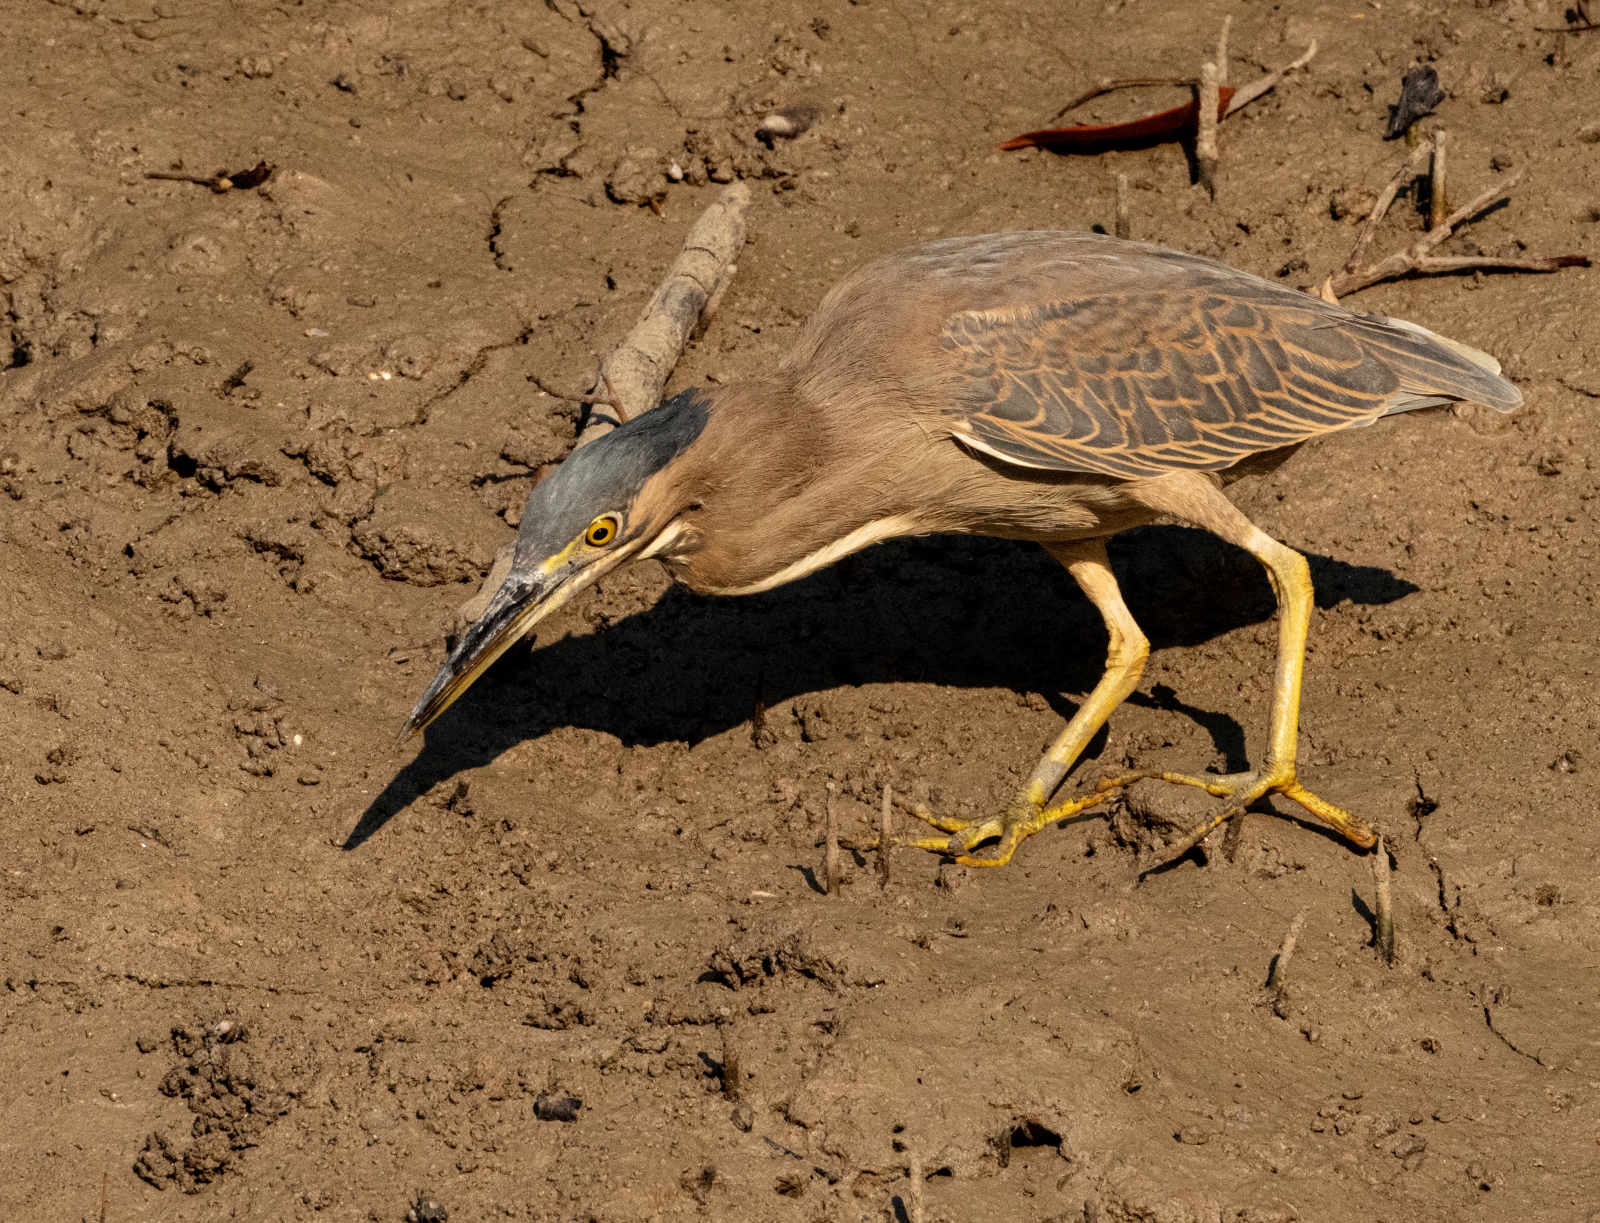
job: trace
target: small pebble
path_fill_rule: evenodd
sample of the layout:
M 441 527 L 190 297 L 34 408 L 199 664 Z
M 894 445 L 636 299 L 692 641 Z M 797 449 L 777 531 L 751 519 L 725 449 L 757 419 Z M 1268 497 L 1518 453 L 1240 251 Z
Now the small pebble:
M 777 139 L 791 140 L 801 135 L 815 124 L 820 115 L 816 107 L 801 104 L 782 108 L 771 113 L 761 120 L 756 129 L 756 138 L 770 148 Z

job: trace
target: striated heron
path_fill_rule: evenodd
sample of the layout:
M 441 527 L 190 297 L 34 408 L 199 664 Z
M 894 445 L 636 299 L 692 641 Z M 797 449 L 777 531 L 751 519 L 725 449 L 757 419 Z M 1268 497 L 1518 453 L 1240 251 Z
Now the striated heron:
M 697 592 L 732 596 L 771 590 L 887 538 L 939 532 L 1036 541 L 1065 566 L 1104 618 L 1110 642 L 1105 673 L 1008 806 L 997 815 L 968 821 L 922 814 L 941 834 L 904 841 L 975 866 L 1005 864 L 1025 837 L 1144 776 L 1202 788 L 1228 802 L 1186 845 L 1268 793 L 1281 793 L 1363 849 L 1376 839 L 1364 822 L 1300 786 L 1295 761 L 1303 659 L 1313 597 L 1306 559 L 1253 525 L 1221 491 L 1237 477 L 1272 470 L 1308 439 L 1415 409 L 1465 400 L 1510 412 L 1522 399 L 1490 357 L 1408 322 L 1349 310 L 1194 255 L 1087 233 L 1025 232 L 929 242 L 869 263 L 831 290 L 772 376 L 679 395 L 577 452 L 535 488 L 524 511 L 511 572 L 420 698 L 401 735 L 417 733 L 449 706 L 501 653 L 577 592 L 631 559 L 658 558 L 676 579 Z M 1149 644 L 1125 606 L 1104 549 L 1107 536 L 1161 517 L 1193 524 L 1247 550 L 1265 567 L 1281 608 L 1267 754 L 1260 768 L 1231 776 L 1137 772 L 1103 780 L 1085 796 L 1054 802 L 1055 793 L 1087 743 L 1139 681 Z M 993 855 L 971 856 L 976 846 L 998 837 Z

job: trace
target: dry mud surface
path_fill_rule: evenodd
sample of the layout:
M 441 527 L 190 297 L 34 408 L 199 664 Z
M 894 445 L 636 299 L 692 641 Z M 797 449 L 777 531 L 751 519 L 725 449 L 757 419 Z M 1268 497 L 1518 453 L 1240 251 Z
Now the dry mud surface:
M 1115 173 L 1131 177 L 1134 233 L 1305 285 L 1336 268 L 1402 149 L 1379 138 L 1403 68 L 1419 56 L 1439 70 L 1457 190 L 1474 193 L 1514 167 L 1528 179 L 1450 250 L 1579 254 L 1596 241 L 1600 36 L 1541 33 L 1566 19 L 1557 3 L 862 3 L 16 0 L 4 5 L 0 229 L 0 813 L 0 1212 L 13 1219 L 403 1219 L 421 1191 L 455 1220 L 907 1219 L 915 1152 L 929 1220 L 1588 1220 L 1600 1206 L 1595 565 L 1600 272 L 1445 277 L 1377 286 L 1354 300 L 1496 353 L 1528 400 L 1515 417 L 1429 413 L 1322 440 L 1234 494 L 1264 528 L 1309 553 L 1319 590 L 1300 743 L 1306 783 L 1375 822 L 1393 842 L 1399 960 L 1387 969 L 1372 948 L 1370 861 L 1281 811 L 1250 814 L 1231 862 L 1218 845 L 1137 883 L 1190 808 L 1146 795 L 1030 840 L 1006 870 L 968 873 L 902 850 L 884 891 L 863 854 L 836 900 L 814 888 L 827 785 L 848 828 L 868 829 L 885 783 L 958 813 L 1002 802 L 1099 675 L 1105 633 L 1066 575 L 1036 549 L 936 538 L 880 547 L 789 588 L 736 602 L 686 596 L 649 565 L 605 582 L 500 665 L 416 745 L 393 737 L 520 508 L 532 471 L 571 445 L 574 396 L 631 323 L 721 177 L 752 183 L 751 235 L 729 298 L 668 389 L 769 369 L 832 281 L 876 254 L 937 235 L 1110 223 Z M 1193 531 L 1154 526 L 1115 542 L 1116 569 L 1156 648 L 1144 682 L 1076 775 L 1136 764 L 1234 769 L 1261 758 L 1274 632 L 1272 595 L 1254 562 Z M 1207 200 L 1178 145 L 1090 158 L 993 152 L 1103 75 L 1190 74 L 1231 11 L 1236 82 L 1321 43 L 1313 67 L 1223 126 L 1219 194 Z M 752 138 L 760 114 L 804 101 L 823 112 L 809 133 L 768 151 Z M 236 169 L 272 163 L 266 185 L 221 194 L 145 171 Z M 1309 914 L 1281 997 L 1265 991 L 1268 962 L 1296 912 Z M 1422 229 L 1409 192 L 1387 223 L 1380 251 Z

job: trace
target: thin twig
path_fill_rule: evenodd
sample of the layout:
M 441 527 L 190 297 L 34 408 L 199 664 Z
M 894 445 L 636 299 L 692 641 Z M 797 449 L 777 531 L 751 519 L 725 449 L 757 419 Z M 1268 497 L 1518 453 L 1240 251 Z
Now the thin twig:
M 1223 841 L 1223 855 L 1230 864 L 1235 862 L 1242 838 L 1246 815 L 1245 810 L 1240 810 L 1229 822 Z
M 176 171 L 157 171 L 144 173 L 144 179 L 185 182 L 206 186 L 216 194 L 222 194 L 237 188 L 244 189 L 258 186 L 270 179 L 276 168 L 261 160 L 256 166 L 237 171 L 220 170 L 212 176 L 202 176 Z
M 1455 227 L 1510 193 L 1523 177 L 1526 171 L 1519 170 L 1500 183 L 1486 190 L 1470 202 L 1449 215 L 1441 224 L 1432 228 L 1414 247 L 1419 255 L 1425 253 L 1448 237 Z
M 1374 941 L 1386 964 L 1392 965 L 1394 961 L 1394 926 L 1392 908 L 1389 855 L 1381 835 L 1374 846 L 1373 861 L 1376 899 Z
M 830 896 L 838 896 L 840 889 L 840 851 L 838 835 L 835 796 L 836 786 L 830 782 L 827 787 L 825 845 L 825 891 Z
M 910 1181 L 909 1196 L 909 1223 L 925 1223 L 925 1210 L 923 1196 L 924 1183 L 923 1164 L 920 1149 L 913 1144 L 909 1149 L 909 1159 L 908 1176 Z
M 223 174 L 203 176 L 177 172 L 145 172 L 144 177 L 150 180 L 185 182 L 206 186 L 218 193 L 231 189 L 231 181 Z
M 1227 85 L 1228 79 L 1228 43 L 1232 20 L 1232 15 L 1227 15 L 1224 19 L 1220 33 L 1214 60 L 1217 70 L 1217 78 L 1219 86 Z
M 1426 149 L 1418 149 L 1408 157 L 1380 194 L 1365 222 L 1345 266 L 1346 273 L 1353 272 L 1361 266 L 1361 260 L 1374 239 L 1377 230 L 1399 190 L 1414 174 Z
M 1591 262 L 1588 256 L 1571 255 L 1554 257 L 1430 256 L 1418 259 L 1416 270 L 1426 273 L 1435 274 L 1466 270 L 1494 270 L 1540 272 L 1550 272 L 1571 267 L 1589 267 Z
M 877 850 L 877 873 L 880 890 L 887 888 L 890 880 L 890 850 L 893 843 L 892 816 L 893 795 L 891 786 L 885 782 L 880 817 Z
M 1490 188 L 1456 211 L 1405 249 L 1369 266 L 1346 272 L 1331 279 L 1331 292 L 1341 298 L 1361 288 L 1415 271 L 1457 270 L 1473 267 L 1504 267 L 1507 261 L 1491 257 L 1460 257 L 1452 260 L 1450 268 L 1425 268 L 1427 253 L 1450 236 L 1457 225 L 1508 195 L 1524 175 L 1519 171 L 1499 184 Z M 1528 261 L 1529 266 L 1517 270 L 1552 271 L 1564 266 L 1587 266 L 1586 257 L 1574 256 Z M 1462 262 L 1461 259 L 1481 259 L 1483 262 Z
M 1445 130 L 1435 130 L 1433 138 L 1433 147 L 1430 174 L 1430 230 L 1442 225 L 1447 214 L 1446 177 L 1446 152 L 1447 142 Z
M 1114 227 L 1115 236 L 1120 239 L 1127 240 L 1131 238 L 1131 225 L 1129 211 L 1129 193 L 1127 173 L 1119 173 L 1116 180 L 1116 193 Z
M 741 1097 L 743 1079 L 737 1038 L 731 1023 L 723 1027 L 723 1068 L 722 1073 L 723 1095 L 729 1102 L 738 1103 Z
M 1217 131 L 1219 104 L 1219 74 L 1215 64 L 1208 62 L 1202 65 L 1199 99 L 1198 133 L 1195 148 L 1199 182 L 1214 200 L 1216 193 L 1216 171 L 1218 158 Z
M 1318 49 L 1318 44 L 1314 39 L 1300 58 L 1282 68 L 1268 73 L 1237 90 L 1232 97 L 1226 115 L 1230 116 L 1275 87 L 1289 73 L 1305 68 L 1314 57 Z
M 1228 807 L 1209 818 L 1177 841 L 1168 845 L 1165 854 L 1161 860 L 1140 872 L 1141 879 L 1177 861 L 1203 841 L 1218 827 L 1241 812 L 1239 807 Z
M 1281 991 L 1285 986 L 1287 966 L 1294 953 L 1297 941 L 1309 913 L 1309 909 L 1302 909 L 1293 919 L 1281 945 L 1279 953 L 1272 962 L 1267 983 L 1267 990 Z

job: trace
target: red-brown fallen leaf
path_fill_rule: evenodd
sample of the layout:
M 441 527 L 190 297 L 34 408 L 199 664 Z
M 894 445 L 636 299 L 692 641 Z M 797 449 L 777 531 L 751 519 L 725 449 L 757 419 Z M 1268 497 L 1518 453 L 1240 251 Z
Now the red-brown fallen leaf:
M 1008 151 L 1033 147 L 1064 153 L 1090 153 L 1116 149 L 1137 149 L 1176 140 L 1195 134 L 1198 129 L 1199 101 L 1195 98 L 1183 105 L 1121 123 L 1098 125 L 1079 125 L 1028 132 L 998 145 L 999 150 Z M 1219 92 L 1219 120 L 1224 116 L 1235 91 L 1229 87 L 1220 87 Z

